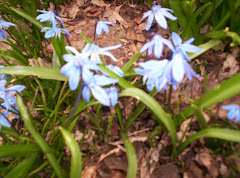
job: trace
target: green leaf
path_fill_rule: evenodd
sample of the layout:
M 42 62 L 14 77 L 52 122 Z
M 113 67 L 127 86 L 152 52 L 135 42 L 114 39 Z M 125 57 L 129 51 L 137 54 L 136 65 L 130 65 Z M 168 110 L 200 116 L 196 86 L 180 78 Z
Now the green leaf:
M 13 144 L 15 145 L 1 145 L 0 148 L 0 157 L 16 157 L 25 156 L 32 153 L 39 152 L 41 151 L 38 145 L 36 144 L 29 144 L 19 145 Z
M 155 116 L 158 122 L 165 127 L 166 127 L 172 138 L 173 148 L 173 154 L 174 156 L 176 149 L 175 151 L 176 146 L 177 136 L 175 127 L 173 121 L 170 117 L 154 99 L 149 95 L 143 91 L 137 88 L 128 88 L 124 90 L 119 94 L 119 97 L 123 97 L 128 96 L 133 97 L 139 100 L 147 106 Z
M 134 148 L 132 144 L 129 140 L 127 136 L 127 134 L 122 132 L 121 135 L 122 138 L 124 143 L 124 147 L 125 147 L 128 160 L 128 167 L 127 174 L 127 178 L 135 178 L 137 174 L 138 166 L 138 162 L 136 153 Z
M 131 66 L 132 68 L 132 64 L 140 57 L 142 57 L 140 56 L 144 53 L 137 52 L 125 65 L 121 68 L 124 73 L 128 71 Z
M 32 167 L 38 155 L 36 152 L 35 154 L 33 154 L 27 158 L 25 159 L 17 165 L 15 166 L 14 167 L 6 176 L 3 177 L 7 178 L 11 178 L 16 177 L 22 178 L 27 177 L 27 174 Z
M 50 79 L 54 80 L 67 81 L 68 79 L 68 78 L 61 74 L 59 69 L 51 68 L 40 67 L 22 66 L 7 66 L 5 67 L 0 69 L 0 74 L 18 75 L 32 76 L 30 75 L 37 76 L 38 78 L 45 79 Z
M 185 141 L 178 146 L 177 150 L 178 154 L 179 152 L 193 141 L 198 139 L 202 137 L 206 137 L 213 138 L 221 139 L 233 142 L 240 142 L 240 131 L 233 130 L 220 128 L 207 128 L 205 129 L 204 129 L 191 136 Z
M 10 7 L 10 9 L 19 15 L 23 17 L 35 25 L 41 30 L 45 27 L 41 24 L 43 23 L 41 23 L 35 19 L 35 18 L 30 15 L 26 13 L 22 10 L 18 9 L 19 8 Z
M 77 177 L 81 178 L 82 170 L 82 158 L 79 146 L 77 142 L 76 142 L 74 138 L 71 134 L 71 133 L 64 129 L 64 128 L 61 127 L 59 128 L 67 145 L 71 152 L 71 167 L 70 178 L 77 178 Z

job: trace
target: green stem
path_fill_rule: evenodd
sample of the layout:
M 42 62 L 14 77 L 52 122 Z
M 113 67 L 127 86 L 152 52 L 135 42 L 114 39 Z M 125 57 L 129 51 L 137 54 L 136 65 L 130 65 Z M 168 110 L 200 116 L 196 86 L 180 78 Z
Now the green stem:
M 74 106 L 70 114 L 69 118 L 64 127 L 65 128 L 67 129 L 69 125 L 70 125 L 74 118 L 75 117 L 73 117 L 79 103 L 80 102 L 82 93 L 83 85 L 82 78 L 80 81 L 80 87 L 78 93 L 78 95 L 74 104 Z

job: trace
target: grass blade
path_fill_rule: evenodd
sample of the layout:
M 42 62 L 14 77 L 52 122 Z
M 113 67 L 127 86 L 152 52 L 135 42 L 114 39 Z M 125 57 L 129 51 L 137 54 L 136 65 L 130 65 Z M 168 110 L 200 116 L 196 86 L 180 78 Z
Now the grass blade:
M 178 154 L 179 152 L 193 141 L 198 139 L 202 137 L 206 137 L 213 138 L 221 139 L 233 142 L 240 142 L 240 131 L 233 130 L 220 128 L 207 128 L 205 129 L 204 129 L 191 136 L 185 141 L 178 146 L 177 150 Z
M 38 145 L 36 144 L 29 144 L 19 145 L 13 144 L 15 145 L 1 145 L 0 148 L 0 157 L 16 157 L 25 156 L 25 155 L 37 152 L 40 152 L 41 151 Z
M 81 178 L 82 168 L 82 159 L 80 149 L 78 144 L 75 140 L 71 133 L 64 129 L 64 128 L 61 127 L 59 128 L 67 145 L 71 152 L 71 167 L 70 178 Z
M 68 79 L 68 78 L 61 74 L 59 69 L 51 68 L 41 67 L 23 66 L 7 66 L 5 67 L 0 69 L 0 74 L 18 75 L 31 76 L 31 75 L 36 76 L 39 78 L 44 79 L 58 80 L 63 81 L 67 81 Z
M 122 138 L 124 143 L 124 147 L 125 147 L 128 160 L 128 167 L 127 174 L 127 178 L 135 178 L 137 174 L 138 166 L 138 162 L 136 153 L 134 148 L 132 144 L 127 137 L 127 134 L 122 132 L 121 135 Z

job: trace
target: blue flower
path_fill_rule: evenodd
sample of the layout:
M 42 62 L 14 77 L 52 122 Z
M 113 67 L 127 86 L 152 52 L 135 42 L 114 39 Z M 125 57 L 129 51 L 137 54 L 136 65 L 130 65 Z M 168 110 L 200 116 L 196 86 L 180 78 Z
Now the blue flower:
M 109 29 L 107 25 L 112 25 L 113 26 L 115 25 L 111 22 L 105 21 L 99 21 L 97 24 L 96 29 L 96 33 L 98 37 L 102 32 L 103 29 L 107 35 L 108 32 L 109 34 Z
M 143 76 L 143 84 L 147 83 L 147 89 L 150 91 L 152 91 L 155 86 L 158 92 L 159 91 L 163 88 L 166 88 L 167 80 L 167 79 L 164 75 L 164 73 L 165 69 L 169 62 L 167 59 L 165 59 L 161 61 L 152 60 L 146 61 L 148 62 L 142 62 L 138 64 L 144 69 L 137 68 L 133 70 L 137 73 L 142 76 Z
M 100 68 L 94 63 L 90 61 L 89 62 L 88 54 L 83 53 L 79 53 L 74 47 L 66 46 L 65 49 L 70 51 L 76 55 L 69 54 L 65 54 L 63 55 L 63 59 L 68 63 L 63 66 L 60 71 L 61 73 L 69 78 L 69 84 L 70 88 L 72 91 L 77 89 L 82 74 L 86 73 L 87 70 L 100 70 Z
M 10 95 L 12 94 L 16 94 L 16 93 L 21 91 L 26 88 L 24 87 L 26 86 L 21 85 L 17 85 L 7 88 L 5 88 L 5 86 L 7 82 L 6 80 L 0 80 L 0 98 L 4 101 L 6 109 L 7 110 L 9 110 L 11 107 L 12 103 L 9 101 L 8 97 L 9 93 Z
M 177 83 L 181 82 L 185 74 L 186 74 L 189 80 L 192 80 L 192 76 L 196 77 L 197 79 L 199 76 L 199 75 L 195 73 L 195 72 L 187 61 L 183 59 L 183 56 L 179 53 L 175 53 L 172 60 L 169 62 L 165 69 L 164 74 L 166 77 L 169 83 L 173 85 L 173 88 L 176 89 L 177 87 Z
M 0 41 L 2 41 L 2 37 L 5 37 L 3 38 L 7 39 L 7 36 L 4 31 L 0 30 Z
M 0 30 L 5 30 L 11 26 L 16 26 L 16 25 L 10 22 L 7 22 L 2 19 L 1 19 L 0 20 Z M 1 16 L 0 17 L 1 18 Z
M 45 38 L 51 38 L 55 36 L 56 39 L 58 37 L 60 40 L 61 34 L 62 33 L 64 33 L 70 36 L 71 37 L 72 37 L 70 33 L 66 30 L 62 28 L 59 28 L 55 26 L 51 27 L 53 28 L 48 27 L 44 27 L 41 31 L 42 32 L 47 31 L 45 34 Z
M 118 94 L 119 92 L 115 86 L 113 86 L 109 88 L 105 88 L 105 92 L 106 91 L 108 96 L 110 100 L 111 106 L 115 106 L 117 104 L 118 98 Z
M 174 50 L 173 51 L 173 57 L 176 53 L 180 53 L 184 59 L 189 61 L 189 62 L 191 61 L 187 53 L 187 52 L 192 53 L 199 53 L 203 51 L 198 47 L 194 45 L 190 44 L 191 43 L 194 41 L 194 38 L 191 38 L 182 44 L 182 40 L 178 34 L 174 32 L 172 34 L 172 39 L 173 43 L 175 46 Z
M 170 48 L 172 50 L 174 50 L 174 48 L 171 42 L 161 36 L 157 34 L 153 37 L 152 41 L 149 42 L 144 45 L 143 46 L 140 50 L 140 54 L 141 53 L 148 49 L 147 53 L 149 54 L 147 55 L 151 55 L 152 53 L 153 50 L 155 55 L 158 58 L 160 58 L 162 54 L 163 48 L 163 44 L 164 44 Z
M 237 123 L 240 119 L 240 106 L 235 104 L 231 104 L 233 105 L 223 106 L 222 107 L 222 108 L 229 111 L 227 117 L 230 121 L 231 120 L 235 118 L 234 124 L 235 123 Z
M 109 46 L 109 47 L 102 48 L 98 46 L 93 43 L 91 44 L 92 45 L 88 44 L 83 48 L 82 52 L 88 54 L 90 58 L 90 61 L 94 62 L 96 64 L 101 64 L 102 62 L 100 56 L 100 55 L 104 55 L 109 56 L 112 60 L 117 61 L 117 59 L 109 52 L 107 51 L 114 49 L 116 49 L 122 46 L 121 44 L 113 46 Z
M 57 17 L 53 11 L 52 11 L 36 10 L 39 12 L 44 13 L 39 15 L 36 17 L 36 20 L 40 20 L 40 22 L 50 22 L 50 24 L 53 24 L 51 25 L 56 26 L 57 22 L 56 24 L 56 18 L 60 21 L 62 25 L 64 24 L 62 20 L 58 15 Z
M 124 75 L 124 72 L 122 71 L 120 67 L 112 65 L 106 65 L 108 66 L 104 66 L 113 72 L 121 77 L 125 76 Z
M 165 29 L 167 29 L 167 22 L 165 17 L 166 17 L 172 20 L 176 20 L 178 18 L 174 16 L 170 13 L 168 12 L 173 12 L 172 10 L 167 8 L 163 8 L 159 5 L 155 5 L 155 3 L 152 7 L 152 9 L 150 11 L 146 12 L 142 18 L 142 20 L 146 18 L 147 16 L 148 18 L 148 20 L 146 30 L 147 32 L 151 27 L 152 23 L 154 19 L 154 16 L 156 20 L 159 25 L 160 26 Z
M 99 86 L 104 86 L 117 83 L 118 81 L 118 79 L 114 79 L 107 77 L 103 75 L 97 75 L 99 74 L 93 75 L 93 72 L 87 71 L 86 72 L 84 76 L 83 74 L 83 78 L 85 86 L 84 86 L 82 94 L 85 101 L 88 102 L 90 101 L 90 95 L 91 91 L 94 97 L 94 98 L 102 104 L 106 106 L 110 106 L 110 100 L 108 95 L 106 91 L 102 88 Z

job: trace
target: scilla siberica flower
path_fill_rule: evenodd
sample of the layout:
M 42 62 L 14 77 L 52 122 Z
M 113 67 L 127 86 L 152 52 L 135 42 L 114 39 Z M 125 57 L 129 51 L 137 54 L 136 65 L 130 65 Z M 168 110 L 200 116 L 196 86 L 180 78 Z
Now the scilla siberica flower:
M 104 88 L 107 93 L 109 98 L 110 98 L 110 102 L 111 106 L 115 106 L 117 104 L 119 91 L 118 90 L 114 85 L 108 88 Z M 122 77 L 124 76 L 124 72 L 120 69 L 120 67 L 112 65 L 107 65 L 106 68 L 107 68 L 119 76 Z M 104 73 L 106 72 L 103 72 L 104 75 L 108 76 L 109 75 Z
M 8 95 L 11 94 L 16 94 L 16 93 L 21 91 L 26 88 L 24 87 L 26 86 L 21 85 L 17 85 L 9 87 L 10 88 L 5 88 L 5 86 L 7 82 L 6 80 L 0 80 L 0 98 L 4 101 L 6 110 L 9 110 L 11 106 L 11 102 L 9 102 Z
M 165 29 L 167 29 L 167 22 L 165 17 L 166 17 L 172 20 L 176 20 L 178 18 L 174 16 L 170 13 L 168 12 L 174 12 L 170 9 L 166 8 L 162 8 L 162 6 L 158 5 L 156 5 L 156 1 L 155 0 L 151 10 L 147 12 L 146 12 L 142 18 L 143 21 L 147 16 L 148 18 L 148 20 L 146 30 L 147 31 L 149 30 L 155 17 L 156 20 L 159 25 L 160 26 Z
M 15 26 L 16 28 L 16 25 L 10 22 L 7 22 L 2 19 L 1 20 L 1 15 L 0 17 L 0 41 L 2 41 L 2 37 L 5 37 L 3 38 L 7 39 L 7 36 L 3 30 L 5 30 L 9 28 L 11 26 Z
M 57 22 L 56 23 L 56 18 L 60 21 L 62 25 L 64 24 L 62 20 L 58 15 L 57 17 L 53 11 L 52 11 L 36 10 L 38 11 L 36 12 L 39 12 L 44 13 L 39 15 L 36 17 L 36 20 L 40 20 L 40 22 L 50 22 L 50 24 L 53 24 L 51 25 L 56 26 Z
M 117 83 L 118 81 L 118 79 L 114 79 L 107 77 L 103 75 L 93 74 L 94 73 L 90 71 L 86 71 L 85 75 L 83 75 L 84 87 L 82 93 L 83 97 L 86 102 L 89 102 L 90 100 L 90 93 L 92 92 L 93 95 L 95 99 L 99 101 L 102 104 L 106 106 L 110 106 L 110 99 L 106 91 L 102 88 L 99 86 L 104 86 Z
M 172 50 L 173 52 L 173 56 L 178 53 L 180 53 L 181 56 L 186 60 L 190 62 L 191 61 L 187 53 L 187 52 L 190 53 L 199 53 L 203 51 L 198 47 L 194 45 L 190 44 L 191 43 L 195 40 L 194 39 L 193 37 L 186 41 L 187 42 L 182 43 L 182 39 L 181 38 L 177 33 L 173 32 L 172 35 L 172 39 L 173 43 L 175 46 L 174 50 Z
M 45 33 L 45 38 L 50 38 L 54 37 L 57 38 L 57 36 L 60 40 L 61 36 L 61 33 L 64 33 L 70 36 L 71 37 L 72 37 L 70 33 L 66 30 L 62 28 L 59 28 L 55 26 L 51 27 L 53 28 L 48 27 L 44 27 L 41 31 L 42 32 L 48 31 Z
M 60 71 L 61 73 L 69 78 L 69 84 L 70 88 L 72 91 L 76 90 L 79 84 L 80 79 L 82 75 L 86 73 L 85 71 L 88 70 L 100 70 L 100 68 L 94 63 L 89 60 L 89 55 L 84 53 L 79 53 L 74 47 L 66 46 L 65 49 L 70 51 L 75 55 L 69 54 L 65 54 L 64 53 L 63 58 L 67 63 L 61 69 Z
M 102 29 L 106 34 L 110 32 L 109 31 L 108 25 L 110 25 L 114 26 L 115 25 L 111 22 L 105 21 L 98 21 L 96 28 L 96 33 L 98 37 L 102 32 Z
M 238 121 L 239 123 L 240 117 L 240 106 L 235 104 L 231 104 L 233 105 L 223 106 L 222 107 L 223 109 L 228 110 L 228 112 L 227 119 L 231 120 L 235 118 L 234 124 L 235 122 L 235 125 Z
M 161 36 L 157 34 L 155 36 L 154 34 L 152 41 L 149 42 L 144 45 L 143 46 L 140 50 L 140 53 L 145 52 L 143 51 L 147 50 L 147 54 L 150 55 L 152 54 L 152 51 L 154 51 L 154 55 L 158 58 L 160 58 L 162 54 L 163 48 L 163 44 L 164 44 L 170 48 L 172 50 L 174 50 L 172 43 L 166 39 Z
M 98 46 L 93 43 L 91 44 L 92 45 L 88 44 L 83 48 L 82 52 L 89 55 L 89 57 L 90 61 L 95 63 L 96 64 L 101 64 L 102 62 L 100 56 L 100 55 L 104 55 L 109 56 L 112 60 L 117 61 L 117 59 L 109 52 L 107 51 L 114 49 L 116 49 L 122 46 L 122 44 L 117 45 L 113 46 L 106 47 L 102 48 Z
M 196 77 L 197 78 L 199 77 L 188 63 L 187 61 L 190 61 L 190 59 L 187 53 L 188 52 L 194 53 L 198 53 L 202 51 L 201 49 L 196 46 L 189 44 L 192 43 L 194 40 L 194 38 L 191 38 L 182 44 L 182 40 L 179 35 L 177 35 L 174 31 L 172 35 L 172 40 L 175 46 L 174 50 L 173 51 L 172 59 L 167 66 L 165 70 L 164 74 L 167 78 L 169 83 L 173 85 L 173 86 L 175 90 L 177 86 L 177 83 L 181 82 L 181 81 L 186 73 L 189 80 L 192 80 L 192 76 Z
M 1 132 L 1 127 L 2 125 L 7 127 L 11 127 L 11 125 L 7 118 L 9 116 L 9 112 L 17 112 L 18 110 L 18 108 L 16 104 L 16 97 L 14 94 L 23 90 L 24 88 L 25 90 L 25 86 L 20 85 L 16 85 L 8 88 L 5 88 L 5 86 L 7 82 L 6 80 L 0 80 L 0 98 L 2 102 L 0 106 L 0 109 L 4 109 L 7 110 L 3 113 L 0 113 L 0 130 Z M 16 120 L 19 116 L 14 113 Z
M 158 92 L 159 91 L 163 88 L 166 88 L 167 81 L 166 76 L 164 79 L 164 71 L 169 62 L 167 59 L 163 59 L 165 60 L 158 61 L 154 60 L 150 60 L 146 62 L 140 62 L 139 65 L 144 69 L 138 68 L 134 69 L 136 73 L 137 73 L 142 76 L 143 76 L 143 84 L 147 83 L 147 89 L 150 91 L 152 91 L 155 86 Z

